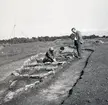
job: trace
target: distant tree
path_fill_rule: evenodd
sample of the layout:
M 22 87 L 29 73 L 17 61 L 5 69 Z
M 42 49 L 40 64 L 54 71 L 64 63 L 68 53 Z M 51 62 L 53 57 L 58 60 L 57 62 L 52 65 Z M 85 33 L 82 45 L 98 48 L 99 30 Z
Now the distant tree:
M 105 37 L 108 38 L 108 36 Z
M 50 36 L 45 36 L 41 37 L 43 36 L 36 38 L 37 37 L 27 38 L 24 37 L 20 38 L 15 37 L 7 40 L 0 40 L 0 44 L 6 44 L 7 43 L 11 44 L 24 43 L 32 42 L 41 41 L 53 41 L 57 39 L 65 39 L 70 37 L 67 35 L 64 36 L 56 36 L 48 37 Z
M 103 34 L 102 38 L 106 38 L 105 34 L 104 36 Z
M 35 37 L 31 37 L 33 38 L 31 39 L 34 43 L 34 41 L 38 41 L 39 40 Z
M 85 36 L 83 36 L 83 39 L 90 39 L 99 38 L 99 36 L 94 34 L 93 35 Z

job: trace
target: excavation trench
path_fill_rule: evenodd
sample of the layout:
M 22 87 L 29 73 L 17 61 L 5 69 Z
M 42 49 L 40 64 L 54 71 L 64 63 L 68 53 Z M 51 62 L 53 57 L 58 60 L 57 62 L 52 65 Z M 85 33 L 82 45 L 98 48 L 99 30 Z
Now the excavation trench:
M 76 81 L 72 87 L 69 91 L 67 97 L 62 101 L 60 105 L 63 105 L 66 100 L 71 96 L 74 89 L 76 85 L 80 80 L 81 79 L 82 79 L 83 74 L 84 76 L 84 71 L 88 64 L 88 62 L 90 58 L 94 51 L 93 49 L 85 49 L 83 50 L 91 52 L 89 56 L 87 58 L 85 62 L 84 68 L 82 70 L 80 74 L 78 79 Z
M 86 67 L 88 63 L 88 61 L 94 50 L 89 49 L 85 49 L 83 55 L 83 59 L 77 60 L 74 61 L 73 64 L 71 64 L 72 62 L 66 64 L 60 67 L 58 71 L 56 71 L 55 75 L 52 76 L 48 81 L 46 77 L 47 83 L 47 84 L 43 82 L 43 83 L 40 87 L 39 89 L 38 87 L 38 92 L 36 92 L 37 90 L 35 89 L 30 92 L 28 92 L 25 99 L 20 95 L 20 97 L 16 98 L 15 102 L 13 99 L 11 102 L 7 103 L 7 105 L 37 105 L 37 104 L 40 105 L 44 105 L 44 104 L 48 105 L 52 104 L 56 105 L 63 104 L 68 97 L 70 97 L 71 94 L 72 96 L 72 92 L 74 88 L 83 75 L 84 74 L 84 70 Z M 34 86 L 37 84 L 39 84 L 40 81 L 38 81 L 31 85 Z M 28 100 L 32 100 L 31 102 Z M 21 90 L 20 88 L 19 93 Z M 27 85 L 26 88 L 27 90 Z M 32 88 L 31 86 L 30 88 Z
M 26 92 L 26 93 L 40 83 L 51 75 L 52 75 L 53 78 L 53 75 L 57 72 L 61 70 L 59 69 L 63 69 L 61 68 L 67 64 L 64 65 L 65 62 L 60 62 L 48 64 L 37 63 L 36 60 L 38 60 L 38 57 L 41 61 L 41 57 L 45 55 L 41 53 L 37 56 L 38 55 L 33 56 L 25 62 L 24 61 L 24 65 L 19 69 L 14 71 L 6 78 L 5 82 L 1 83 L 2 86 L 0 88 L 1 89 L 0 103 L 5 103 L 12 100 L 13 98 L 17 98 L 20 95 Z M 70 59 L 68 58 L 63 58 L 66 59 Z M 68 49 L 69 51 L 69 48 Z M 63 66 L 60 66 L 61 65 Z

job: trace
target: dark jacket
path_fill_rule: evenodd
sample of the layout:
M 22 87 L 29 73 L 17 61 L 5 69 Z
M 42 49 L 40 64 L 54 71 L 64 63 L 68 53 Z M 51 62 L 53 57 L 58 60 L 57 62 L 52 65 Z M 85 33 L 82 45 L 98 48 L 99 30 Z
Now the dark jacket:
M 48 62 L 54 62 L 54 52 L 52 51 L 47 51 L 45 55 L 45 58 L 43 59 L 43 63 Z
M 75 32 L 77 33 L 72 33 L 70 36 L 70 37 L 72 40 L 76 40 L 81 43 L 83 42 L 83 41 L 80 31 Z

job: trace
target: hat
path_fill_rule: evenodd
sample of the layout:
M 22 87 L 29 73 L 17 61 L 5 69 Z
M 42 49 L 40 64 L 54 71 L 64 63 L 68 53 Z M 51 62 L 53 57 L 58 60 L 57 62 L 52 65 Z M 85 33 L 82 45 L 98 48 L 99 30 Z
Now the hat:
M 50 51 L 54 51 L 54 48 L 52 47 L 49 48 Z
M 63 45 L 61 48 L 60 46 L 60 50 L 64 50 L 64 49 Z

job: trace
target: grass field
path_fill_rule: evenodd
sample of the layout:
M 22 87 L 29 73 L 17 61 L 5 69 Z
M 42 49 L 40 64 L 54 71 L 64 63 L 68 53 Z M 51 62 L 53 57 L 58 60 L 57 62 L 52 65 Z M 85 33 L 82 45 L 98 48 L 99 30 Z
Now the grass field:
M 45 42 L 41 42 L 25 43 L 17 44 L 5 45 L 5 47 L 2 47 L 1 45 L 0 49 L 1 47 L 0 52 L 0 66 L 3 65 L 7 64 L 11 62 L 26 58 L 39 53 L 42 52 L 42 53 L 47 51 L 49 47 L 53 46 L 55 48 L 66 45 L 71 45 L 72 47 L 72 40 L 70 39 L 64 39 L 66 40 L 62 39 L 57 39 L 59 40 Z M 92 39 L 90 40 L 86 40 L 84 44 L 85 48 L 86 47 L 90 46 L 93 47 L 92 42 L 93 41 L 98 39 Z M 108 41 L 108 39 L 99 39 L 104 41 L 106 41 L 104 42 Z
M 1 65 L 14 61 L 22 59 L 38 53 L 41 52 L 43 52 L 47 50 L 49 48 L 47 47 L 53 46 L 53 43 L 51 42 L 33 42 L 35 43 L 30 43 L 16 44 L 9 45 L 5 46 L 1 51 L 0 49 L 0 65 Z
M 61 46 L 66 44 L 68 43 L 72 43 L 70 39 L 64 40 L 60 40 L 60 39 L 55 41 L 41 42 L 26 43 L 17 44 L 7 45 L 3 48 L 0 50 L 0 65 L 6 64 L 10 62 L 15 61 L 31 56 L 41 52 L 45 52 L 47 51 L 49 47 L 53 46 L 53 47 L 57 46 Z
M 3 81 L 6 76 L 7 76 L 13 71 L 19 68 L 23 65 L 24 61 L 28 59 L 30 56 L 35 55 L 41 53 L 45 53 L 48 49 L 49 47 L 53 46 L 55 50 L 56 49 L 59 48 L 61 46 L 67 45 L 68 43 L 68 45 L 72 43 L 73 42 L 69 39 L 65 40 L 58 39 L 60 40 L 51 41 L 47 42 L 41 42 L 27 43 L 15 44 L 9 45 L 5 45 L 5 47 L 0 50 L 0 82 L 2 79 Z

